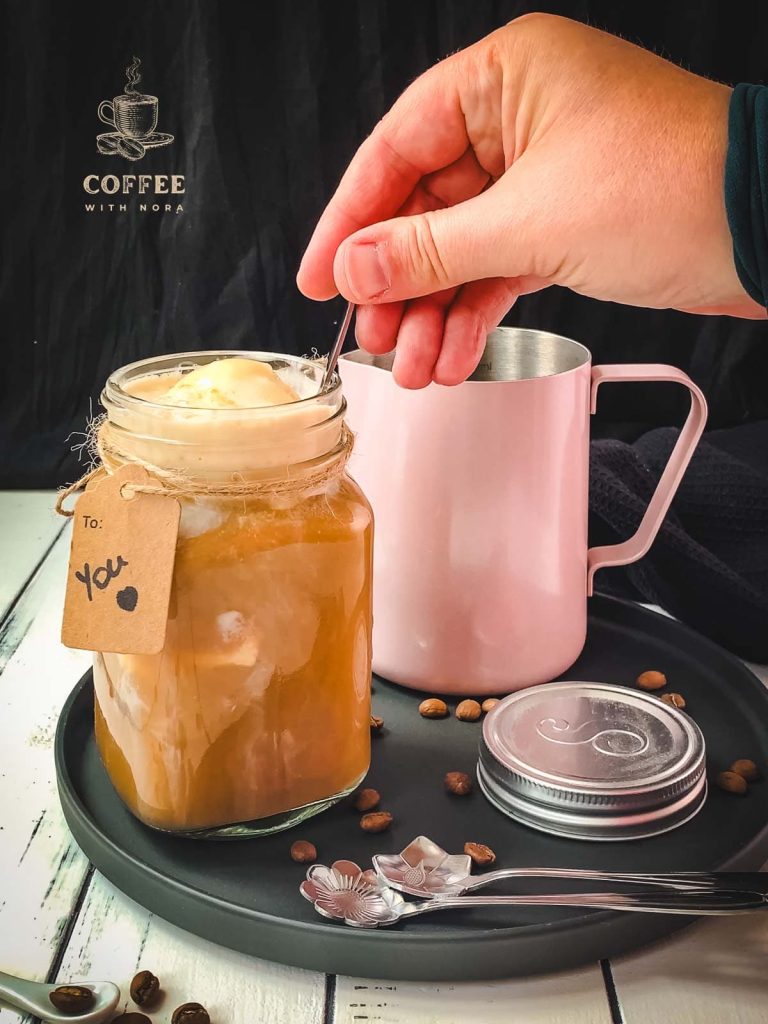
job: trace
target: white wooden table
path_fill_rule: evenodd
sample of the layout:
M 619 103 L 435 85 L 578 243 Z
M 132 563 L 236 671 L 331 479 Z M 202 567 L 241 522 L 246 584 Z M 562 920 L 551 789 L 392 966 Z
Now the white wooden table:
M 70 530 L 52 513 L 50 492 L 0 493 L 0 970 L 42 980 L 115 980 L 123 989 L 140 966 L 160 975 L 167 995 L 154 1020 L 166 1022 L 177 1003 L 195 999 L 209 1008 L 214 1024 L 513 1024 L 767 1024 L 768 1020 L 768 914 L 709 921 L 634 955 L 556 975 L 491 983 L 428 984 L 383 982 L 323 975 L 284 967 L 225 950 L 162 921 L 120 893 L 88 864 L 64 824 L 55 789 L 52 743 L 58 714 L 66 696 L 89 665 L 90 655 L 65 649 L 58 641 Z M 0 1024 L 31 1024 L 31 1019 L 0 1008 Z M 756 670 L 768 684 L 768 671 Z

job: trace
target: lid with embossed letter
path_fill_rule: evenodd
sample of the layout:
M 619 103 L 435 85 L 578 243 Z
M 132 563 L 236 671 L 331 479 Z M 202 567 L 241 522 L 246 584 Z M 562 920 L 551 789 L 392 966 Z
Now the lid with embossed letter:
M 705 746 L 702 732 L 689 716 L 652 695 L 615 685 L 569 681 L 533 687 L 505 698 L 485 717 L 477 775 L 484 794 L 497 808 L 522 823 L 554 834 L 590 840 L 621 840 L 651 836 L 680 826 L 698 812 L 706 797 Z

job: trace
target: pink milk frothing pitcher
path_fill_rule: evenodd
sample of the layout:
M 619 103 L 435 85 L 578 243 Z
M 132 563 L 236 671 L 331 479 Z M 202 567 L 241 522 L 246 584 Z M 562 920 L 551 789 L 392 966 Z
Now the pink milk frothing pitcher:
M 592 365 L 589 349 L 572 340 L 542 331 L 502 327 L 490 334 L 480 365 L 469 380 L 453 388 L 433 384 L 420 392 L 398 388 L 391 373 L 393 356 L 373 357 L 359 350 L 342 357 L 339 366 L 348 405 L 348 421 L 357 438 L 349 469 L 371 502 L 375 514 L 373 663 L 376 673 L 405 686 L 438 693 L 472 695 L 505 693 L 554 679 L 575 661 L 585 644 L 588 598 L 597 569 L 635 562 L 649 550 L 704 428 L 707 411 L 703 394 L 681 369 L 661 364 Z M 691 391 L 691 410 L 636 534 L 620 544 L 587 549 L 589 425 L 600 384 L 622 381 L 680 382 Z

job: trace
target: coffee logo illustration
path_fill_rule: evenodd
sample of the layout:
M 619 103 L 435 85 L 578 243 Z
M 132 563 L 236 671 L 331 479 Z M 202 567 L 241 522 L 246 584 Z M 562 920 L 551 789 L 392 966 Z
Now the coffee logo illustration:
M 141 60 L 134 56 L 131 65 L 126 68 L 127 81 L 122 94 L 100 103 L 97 111 L 99 119 L 114 130 L 97 135 L 97 148 L 99 153 L 108 156 L 121 156 L 130 161 L 137 161 L 144 157 L 148 149 L 166 146 L 174 141 L 174 135 L 157 131 L 159 111 L 158 97 L 136 91 L 141 78 L 139 71 Z

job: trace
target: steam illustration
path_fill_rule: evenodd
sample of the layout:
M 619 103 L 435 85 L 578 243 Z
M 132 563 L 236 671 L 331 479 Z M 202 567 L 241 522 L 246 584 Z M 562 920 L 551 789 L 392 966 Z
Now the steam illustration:
M 141 76 L 139 72 L 141 61 L 137 56 L 132 56 L 132 64 L 125 69 L 127 83 L 124 88 L 124 93 L 128 94 L 136 92 L 136 87 L 141 80 Z

